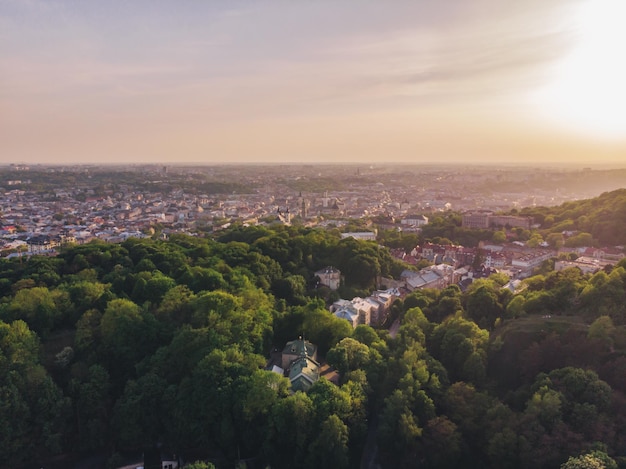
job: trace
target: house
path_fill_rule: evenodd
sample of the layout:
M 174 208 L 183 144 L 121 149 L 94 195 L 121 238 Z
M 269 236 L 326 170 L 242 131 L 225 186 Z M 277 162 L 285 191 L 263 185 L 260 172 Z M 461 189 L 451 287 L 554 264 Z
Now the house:
M 292 362 L 303 354 L 305 354 L 314 360 L 317 360 L 317 347 L 313 344 L 305 340 L 301 337 L 298 339 L 293 341 L 287 342 L 283 350 L 281 364 L 283 369 L 287 370 Z
M 417 246 L 410 252 L 411 256 L 422 258 L 437 264 L 445 263 L 457 267 L 470 264 L 474 261 L 475 254 L 475 250 L 471 248 L 466 248 L 459 245 L 445 245 L 429 243 L 426 243 L 422 246 Z
M 380 305 L 372 301 L 358 297 L 354 297 L 351 301 L 345 300 L 340 300 L 331 306 L 331 310 L 338 318 L 347 320 L 354 327 L 360 324 L 365 324 L 369 325 L 371 322 L 372 310 L 376 310 L 376 314 Z
M 347 320 L 351 325 L 354 329 L 359 323 L 359 317 L 358 312 L 354 306 L 349 302 L 350 303 L 341 308 L 333 311 L 334 314 L 337 318 Z M 349 300 L 342 300 L 347 301 Z
M 317 347 L 313 344 L 300 337 L 296 340 L 288 342 L 283 350 L 282 357 L 282 368 L 285 370 L 290 381 L 293 392 L 300 391 L 306 392 L 319 378 L 320 374 L 319 372 L 320 364 L 316 361 L 317 351 Z
M 316 272 L 315 271 L 315 276 L 319 278 L 319 284 L 325 286 L 326 286 L 332 290 L 337 290 L 340 285 L 341 277 L 341 272 L 337 269 L 331 266 L 328 266 Z
M 306 352 L 292 362 L 289 371 L 289 379 L 291 383 L 291 387 L 293 392 L 299 391 L 306 392 L 319 380 L 320 374 L 319 370 L 320 364 L 308 356 L 307 357 Z
M 448 286 L 453 281 L 454 267 L 445 264 L 441 264 L 436 266 L 432 266 L 421 270 L 419 272 L 405 271 L 401 274 L 401 278 L 405 281 L 407 290 L 412 291 L 418 289 L 429 288 L 442 289 Z
M 340 299 L 333 303 L 329 309 L 338 318 L 347 320 L 355 329 L 359 324 L 373 325 L 379 324 L 386 314 L 395 298 L 400 296 L 399 292 L 395 287 L 390 289 L 376 291 L 366 298 L 355 297 L 351 300 Z
M 366 300 L 378 305 L 375 309 L 374 307 L 371 312 L 370 323 L 376 325 L 382 323 L 395 299 L 400 297 L 400 291 L 396 288 L 390 288 L 386 290 L 379 290 L 372 293 Z

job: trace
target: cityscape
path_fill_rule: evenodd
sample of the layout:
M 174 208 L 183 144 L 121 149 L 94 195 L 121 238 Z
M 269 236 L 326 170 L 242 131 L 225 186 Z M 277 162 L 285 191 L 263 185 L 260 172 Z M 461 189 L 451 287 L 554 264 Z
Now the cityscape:
M 464 0 L 399 2 L 243 0 L 193 2 L 155 1 L 0 0 L 0 469 L 626 469 L 626 82 L 624 0 Z
M 109 242 L 119 242 L 133 236 L 152 236 L 157 228 L 165 235 L 176 232 L 197 234 L 217 231 L 236 223 L 250 225 L 279 223 L 341 228 L 353 220 L 365 221 L 406 232 L 414 232 L 431 217 L 447 211 L 504 213 L 530 206 L 552 206 L 597 195 L 626 185 L 626 169 L 501 167 L 371 166 L 303 166 L 299 165 L 191 167 L 161 166 L 108 167 L 104 166 L 75 167 L 11 165 L 0 169 L 3 179 L 0 198 L 1 252 L 5 255 L 17 252 L 40 253 L 69 241 L 83 243 L 96 239 Z M 488 228 L 490 224 L 477 225 L 467 218 L 463 225 L 472 228 Z

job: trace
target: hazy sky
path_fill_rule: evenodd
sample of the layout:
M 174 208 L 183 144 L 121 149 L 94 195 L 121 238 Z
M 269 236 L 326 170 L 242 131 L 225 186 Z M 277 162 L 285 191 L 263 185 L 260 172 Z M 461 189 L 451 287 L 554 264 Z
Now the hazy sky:
M 626 163 L 626 27 L 626 0 L 379 0 L 173 1 L 0 0 L 0 163 L 108 163 L 131 162 L 182 163 L 293 162 L 536 163 L 541 162 Z

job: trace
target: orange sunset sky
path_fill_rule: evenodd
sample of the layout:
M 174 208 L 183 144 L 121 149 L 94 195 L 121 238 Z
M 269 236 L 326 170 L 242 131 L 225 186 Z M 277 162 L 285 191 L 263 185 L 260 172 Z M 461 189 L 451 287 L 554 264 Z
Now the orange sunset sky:
M 169 1 L 0 0 L 0 164 L 23 163 L 85 164 L 128 163 L 370 163 L 626 164 L 626 29 L 622 26 L 626 13 L 625 0 L 523 0 L 369 1 L 365 0 Z

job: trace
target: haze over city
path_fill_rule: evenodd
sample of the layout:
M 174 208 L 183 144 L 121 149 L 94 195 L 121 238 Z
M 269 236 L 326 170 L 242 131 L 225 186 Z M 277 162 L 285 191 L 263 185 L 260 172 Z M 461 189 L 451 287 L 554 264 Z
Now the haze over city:
M 626 13 L 626 3 L 620 0 L 530 0 L 516 3 L 491 0 L 388 2 L 233 1 L 219 2 L 112 1 L 108 2 L 0 0 L 0 163 L 87 164 L 120 163 L 288 163 L 292 162 L 507 163 L 621 164 L 626 160 L 626 65 L 621 58 L 626 32 L 620 24 Z

